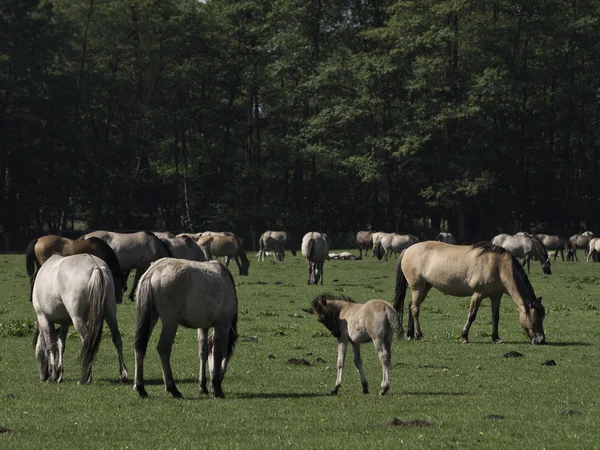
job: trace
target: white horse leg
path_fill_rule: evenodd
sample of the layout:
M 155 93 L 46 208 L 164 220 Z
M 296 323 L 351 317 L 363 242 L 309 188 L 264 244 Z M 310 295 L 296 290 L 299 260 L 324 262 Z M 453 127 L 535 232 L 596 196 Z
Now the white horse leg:
M 502 339 L 499 336 L 498 330 L 499 322 L 500 303 L 502 294 L 498 295 L 491 296 L 492 322 L 492 340 L 496 343 L 502 343 Z
M 144 374 L 143 362 L 147 351 L 147 347 L 150 336 L 158 320 L 158 315 L 151 316 L 148 326 L 148 329 L 141 333 L 141 338 L 136 340 L 134 344 L 135 367 L 134 378 L 134 384 L 133 388 L 139 395 L 142 399 L 148 397 L 147 393 L 144 386 Z
M 227 348 L 229 332 L 229 327 L 215 327 L 213 334 L 212 365 L 210 369 L 211 386 L 211 390 L 213 393 L 215 398 L 224 398 L 224 394 L 222 390 L 222 360 L 227 354 Z
M 57 374 L 55 368 L 56 337 L 54 328 L 54 324 L 49 322 L 44 315 L 38 315 L 37 318 L 40 335 L 43 340 L 43 347 L 45 347 L 45 358 L 47 362 L 47 374 L 48 372 L 47 382 L 52 383 L 56 382 L 57 378 Z
M 354 363 L 360 375 L 364 395 L 369 393 L 368 387 L 368 383 L 362 367 L 362 361 L 360 351 L 360 344 L 353 343 L 354 357 Z
M 107 303 L 105 310 L 105 320 L 111 333 L 112 341 L 118 353 L 119 367 L 120 379 L 121 383 L 126 383 L 128 380 L 128 373 L 124 361 L 122 347 L 122 341 L 117 322 L 116 303 Z
M 340 340 L 338 340 L 338 349 L 337 370 L 337 374 L 336 383 L 334 387 L 331 391 L 331 395 L 337 395 L 339 389 L 342 383 L 343 370 L 346 354 L 347 347 L 347 343 Z
M 468 319 L 465 325 L 461 334 L 461 343 L 468 343 L 469 341 L 468 336 L 469 330 L 473 322 L 476 318 L 477 312 L 483 298 L 481 294 L 475 292 L 472 296 L 469 308 Z
M 132 302 L 134 301 L 134 297 L 137 286 L 141 277 L 147 268 L 143 269 L 138 268 L 136 271 L 134 278 L 133 284 L 130 292 L 129 297 Z
M 313 272 L 313 264 L 310 260 L 308 263 L 308 280 L 307 284 L 311 284 Z
M 83 345 L 88 336 L 88 332 L 87 325 L 83 319 L 76 316 L 73 320 L 73 325 L 80 337 L 82 344 Z M 82 367 L 81 377 L 77 384 L 90 384 L 92 381 L 92 369 L 91 365 L 88 367 Z
M 378 338 L 373 340 L 375 347 L 382 365 L 382 380 L 379 395 L 385 395 L 389 389 L 389 368 L 391 360 L 391 338 L 389 343 L 384 343 L 384 341 Z
M 38 367 L 41 381 L 46 381 L 49 377 L 49 370 L 48 363 L 49 365 L 47 350 L 46 352 L 45 338 L 43 333 L 37 324 L 38 328 L 38 334 L 36 346 L 36 356 L 38 363 Z
M 165 390 L 173 395 L 174 398 L 183 398 L 182 394 L 177 390 L 174 380 L 170 363 L 170 359 L 173 342 L 175 338 L 178 326 L 176 322 L 171 324 L 163 322 L 160 337 L 157 345 L 157 349 L 161 361 Z
M 206 369 L 206 365 L 208 358 L 208 347 L 207 345 L 208 329 L 198 329 L 197 332 L 199 351 L 199 355 L 200 365 L 199 374 L 200 394 L 207 394 L 208 392 L 207 388 Z
M 58 361 L 57 370 L 58 376 L 57 381 L 59 384 L 62 380 L 63 370 L 63 359 L 64 353 L 66 346 L 66 340 L 69 327 L 68 325 L 62 325 L 58 331 L 57 345 L 58 355 Z

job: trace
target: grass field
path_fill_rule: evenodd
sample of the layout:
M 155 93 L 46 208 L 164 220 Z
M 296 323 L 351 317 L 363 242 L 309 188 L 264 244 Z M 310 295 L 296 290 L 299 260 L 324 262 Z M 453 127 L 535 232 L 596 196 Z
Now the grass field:
M 306 286 L 307 268 L 300 256 L 287 255 L 284 263 L 252 262 L 249 277 L 240 277 L 233 265 L 239 300 L 238 344 L 224 382 L 225 400 L 216 400 L 199 394 L 196 332 L 180 328 L 171 360 L 177 385 L 185 398 L 177 401 L 164 391 L 155 347 L 160 323 L 153 334 L 145 366 L 149 400 L 139 400 L 131 385 L 118 384 L 118 361 L 107 330 L 95 364 L 93 385 L 77 385 L 80 368 L 76 361 L 80 346 L 77 335 L 70 335 L 67 343 L 64 382 L 54 386 L 39 381 L 29 328 L 33 316 L 23 255 L 0 255 L 0 426 L 11 430 L 0 434 L 0 448 L 231 448 L 495 448 L 596 448 L 600 446 L 600 264 L 582 262 L 553 264 L 551 277 L 542 274 L 539 264 L 532 265 L 531 281 L 538 296 L 543 296 L 547 313 L 544 325 L 548 346 L 532 346 L 525 338 L 514 303 L 505 295 L 501 306 L 500 334 L 505 344 L 492 344 L 489 300 L 485 300 L 470 333 L 471 344 L 460 344 L 458 338 L 467 316 L 468 299 L 448 297 L 432 290 L 422 307 L 421 324 L 426 341 L 395 341 L 392 348 L 391 388 L 387 397 L 377 396 L 382 370 L 372 343 L 362 346 L 363 364 L 372 394 L 364 396 L 349 348 L 343 385 L 338 396 L 328 395 L 335 381 L 336 342 L 322 325 L 301 311 L 320 292 L 345 294 L 361 302 L 374 298 L 393 300 L 396 263 L 371 260 L 325 262 L 325 286 Z M 131 380 L 134 372 L 133 343 L 134 306 L 127 299 L 117 310 Z M 305 358 L 311 365 L 291 365 L 290 358 Z M 520 358 L 507 358 L 503 355 L 514 350 L 525 355 Z M 554 359 L 556 366 L 541 364 Z

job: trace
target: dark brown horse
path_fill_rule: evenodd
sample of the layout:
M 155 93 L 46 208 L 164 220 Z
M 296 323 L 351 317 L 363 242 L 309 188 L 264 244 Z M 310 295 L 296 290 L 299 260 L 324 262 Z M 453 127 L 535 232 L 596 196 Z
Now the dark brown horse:
M 117 303 L 121 303 L 123 290 L 125 283 L 118 259 L 110 246 L 100 239 L 95 237 L 83 240 L 73 240 L 55 235 L 48 235 L 32 240 L 29 244 L 26 251 L 26 265 L 27 273 L 30 279 L 31 290 L 30 291 L 30 302 L 32 299 L 33 285 L 38 271 L 43 264 L 47 260 L 55 253 L 66 256 L 85 253 L 94 255 L 106 262 L 112 273 L 115 287 L 115 296 Z

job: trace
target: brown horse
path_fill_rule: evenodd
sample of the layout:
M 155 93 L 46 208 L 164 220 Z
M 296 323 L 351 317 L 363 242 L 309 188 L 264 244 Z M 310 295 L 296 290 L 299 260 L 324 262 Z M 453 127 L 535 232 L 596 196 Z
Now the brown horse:
M 409 338 L 423 339 L 419 323 L 420 306 L 430 289 L 434 287 L 445 294 L 459 297 L 471 296 L 468 319 L 461 334 L 461 342 L 468 342 L 468 334 L 482 300 L 489 297 L 491 301 L 492 313 L 492 341 L 501 342 L 498 332 L 500 301 L 503 294 L 509 295 L 516 304 L 520 312 L 520 322 L 527 333 L 532 344 L 545 344 L 543 325 L 545 311 L 540 298 L 536 298 L 533 289 L 521 264 L 509 251 L 488 242 L 482 242 L 469 246 L 458 246 L 435 241 L 427 241 L 410 246 L 400 256 L 396 273 L 396 293 L 394 305 L 402 320 L 404 301 L 407 285 L 411 288 L 412 293 L 407 334 Z
M 359 255 L 362 259 L 362 251 L 365 250 L 365 258 L 368 254 L 369 247 L 372 247 L 372 231 L 358 231 L 356 237 L 356 243 L 359 250 Z
M 32 299 L 32 295 L 34 283 L 37 273 L 42 265 L 55 253 L 66 256 L 85 253 L 94 255 L 106 262 L 111 271 L 114 281 L 116 303 L 121 303 L 125 283 L 119 262 L 114 252 L 110 246 L 100 239 L 94 237 L 83 240 L 73 240 L 56 235 L 47 235 L 33 240 L 29 244 L 26 251 L 26 268 L 30 281 L 31 288 L 30 293 L 30 302 Z
M 250 263 L 246 255 L 245 249 L 240 238 L 234 235 L 210 235 L 200 237 L 197 242 L 204 253 L 207 260 L 210 261 L 213 256 L 218 257 L 227 257 L 227 266 L 229 265 L 230 257 L 234 259 L 239 269 L 239 274 L 247 277 Z
M 261 236 L 261 238 L 271 237 L 276 239 L 282 242 L 284 246 L 284 250 L 286 249 L 291 251 L 292 255 L 296 257 L 298 246 L 297 248 L 297 243 L 294 234 L 290 232 L 286 231 L 265 231 Z

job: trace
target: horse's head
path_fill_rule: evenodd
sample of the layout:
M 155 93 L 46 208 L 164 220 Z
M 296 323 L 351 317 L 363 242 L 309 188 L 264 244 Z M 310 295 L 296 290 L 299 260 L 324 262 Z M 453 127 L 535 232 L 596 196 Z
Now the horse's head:
M 318 321 L 324 325 L 337 339 L 340 335 L 339 324 L 339 312 L 329 306 L 327 302 L 327 295 L 321 295 L 313 301 L 311 308 L 307 309 L 303 309 L 303 311 L 316 316 Z
M 549 257 L 546 254 L 546 258 L 542 265 L 542 269 L 545 274 L 550 275 L 552 274 L 551 269 L 551 265 Z
M 520 322 L 527 334 L 532 344 L 545 344 L 545 335 L 543 327 L 543 321 L 545 317 L 545 310 L 542 304 L 542 296 L 533 301 L 528 310 L 521 311 L 520 316 Z

